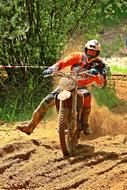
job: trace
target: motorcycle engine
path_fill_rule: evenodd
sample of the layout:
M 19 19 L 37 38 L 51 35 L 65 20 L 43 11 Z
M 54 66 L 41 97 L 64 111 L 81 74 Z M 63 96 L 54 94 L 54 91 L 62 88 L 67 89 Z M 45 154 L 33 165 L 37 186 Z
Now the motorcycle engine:
M 65 77 L 62 77 L 60 80 L 60 86 L 62 90 L 66 90 L 70 91 L 74 89 L 75 87 L 75 83 L 74 79 Z

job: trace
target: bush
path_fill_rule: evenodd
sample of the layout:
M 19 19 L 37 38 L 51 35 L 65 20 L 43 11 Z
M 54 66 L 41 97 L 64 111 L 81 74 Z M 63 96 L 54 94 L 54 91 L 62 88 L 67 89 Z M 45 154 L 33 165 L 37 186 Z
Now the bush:
M 121 102 L 121 101 L 116 95 L 114 88 L 105 87 L 100 89 L 100 88 L 93 87 L 92 92 L 93 96 L 94 96 L 96 101 L 99 106 L 103 106 L 104 105 L 106 106 L 110 109 L 120 104 Z
M 42 70 L 32 69 L 32 71 L 30 70 L 27 71 L 24 81 L 17 81 L 11 80 L 13 81 L 7 81 L 9 80 L 4 81 L 4 85 L 1 86 L 0 100 L 0 117 L 1 119 L 9 122 L 12 121 L 16 121 L 29 120 L 31 117 L 32 113 L 34 110 L 38 105 L 42 99 L 44 97 L 50 92 L 52 91 L 52 82 L 51 78 L 43 78 L 41 75 Z

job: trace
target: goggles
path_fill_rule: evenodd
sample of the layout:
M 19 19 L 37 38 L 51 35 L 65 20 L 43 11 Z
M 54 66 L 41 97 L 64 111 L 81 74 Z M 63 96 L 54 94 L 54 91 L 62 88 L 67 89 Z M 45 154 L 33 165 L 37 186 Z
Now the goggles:
M 97 53 L 95 50 L 89 49 L 87 51 L 87 55 L 92 57 L 96 57 Z

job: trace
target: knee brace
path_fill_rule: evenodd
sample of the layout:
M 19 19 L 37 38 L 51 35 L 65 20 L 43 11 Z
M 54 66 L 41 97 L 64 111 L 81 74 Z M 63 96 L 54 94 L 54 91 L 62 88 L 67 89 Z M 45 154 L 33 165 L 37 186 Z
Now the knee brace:
M 86 89 L 80 89 L 80 92 L 83 94 L 84 98 L 84 107 L 86 108 L 90 108 L 91 106 L 91 93 Z
M 87 96 L 84 96 L 84 107 L 86 108 L 90 108 L 91 106 L 91 95 Z

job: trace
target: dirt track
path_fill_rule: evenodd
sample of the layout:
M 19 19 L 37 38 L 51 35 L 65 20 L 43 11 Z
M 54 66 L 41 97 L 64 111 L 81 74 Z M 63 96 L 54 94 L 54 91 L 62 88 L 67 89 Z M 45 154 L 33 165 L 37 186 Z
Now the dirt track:
M 67 190 L 71 189 L 90 190 L 127 190 L 127 106 L 123 105 L 122 107 L 117 107 L 111 112 L 106 108 L 99 109 L 94 107 L 91 117 L 91 126 L 97 122 L 98 124 L 98 128 L 92 128 L 96 133 L 88 138 L 81 136 L 81 140 L 77 149 L 77 155 L 74 157 L 63 157 L 60 149 L 57 128 L 57 121 L 56 116 L 46 123 L 41 123 L 39 127 L 34 132 L 32 135 L 28 136 L 20 132 L 15 130 L 15 123 L 11 125 L 5 124 L 0 127 L 0 190 L 8 189 L 9 190 L 21 189 L 38 190 Z M 117 94 L 122 99 L 126 99 L 126 82 L 122 83 L 124 85 L 119 85 L 121 81 L 117 81 Z M 100 124 L 95 119 L 95 113 L 98 116 Z
M 51 139 L 51 137 L 46 137 L 46 133 L 47 133 L 52 129 L 44 129 L 38 128 L 35 132 L 31 137 L 27 137 L 24 135 L 17 134 L 16 140 L 10 142 L 3 146 L 0 150 L 1 161 L 0 172 L 1 175 L 0 180 L 0 189 L 7 189 L 11 190 L 16 189 L 33 189 L 44 190 L 48 189 L 55 190 L 73 189 L 92 190 L 105 190 L 109 189 L 116 190 L 120 190 L 127 189 L 127 135 L 120 135 L 113 137 L 110 136 L 100 137 L 94 140 L 87 140 L 81 141 L 81 143 L 78 147 L 77 154 L 75 157 L 67 158 L 63 158 L 59 145 L 57 134 L 57 131 L 52 137 L 54 140 Z M 36 138 L 36 135 L 39 132 L 43 132 L 42 138 L 38 138 L 38 134 Z M 11 132 L 10 135 L 14 135 L 14 132 Z M 52 122 L 49 124 L 53 124 Z

